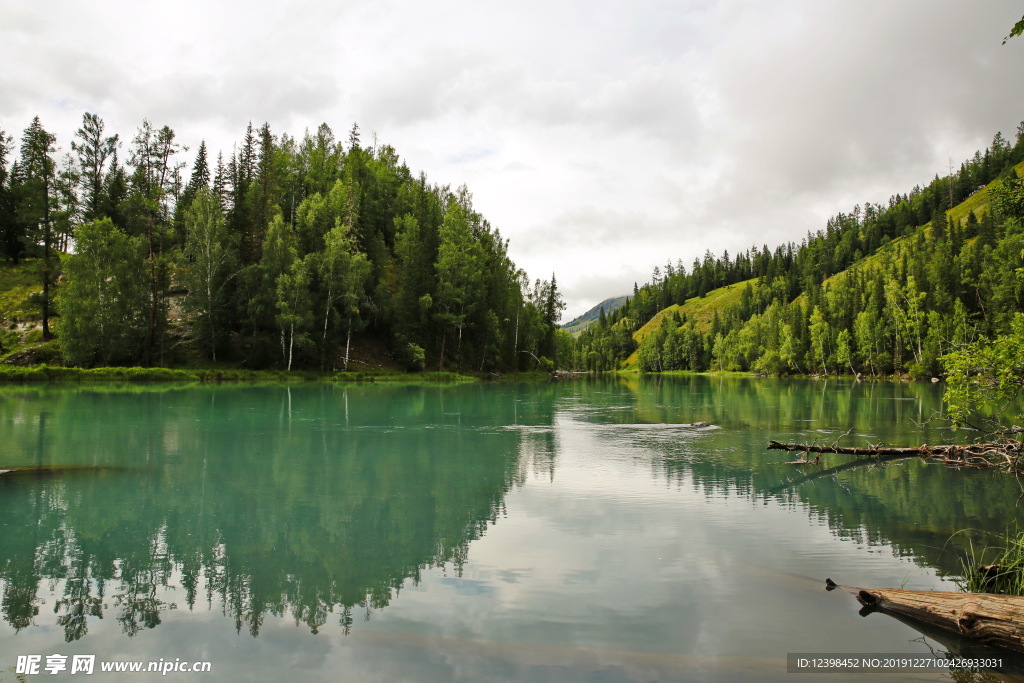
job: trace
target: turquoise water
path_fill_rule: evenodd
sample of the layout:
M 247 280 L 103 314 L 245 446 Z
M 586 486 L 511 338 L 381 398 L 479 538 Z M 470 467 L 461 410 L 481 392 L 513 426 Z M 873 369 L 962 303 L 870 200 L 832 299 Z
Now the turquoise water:
M 846 585 L 951 590 L 963 548 L 1017 521 L 1020 487 L 1013 477 L 987 471 L 957 471 L 915 460 L 833 469 L 855 458 L 829 455 L 820 467 L 786 466 L 789 454 L 765 450 L 768 440 L 834 442 L 852 445 L 943 443 L 959 440 L 928 417 L 940 407 L 941 388 L 920 384 L 686 377 L 588 380 L 537 385 L 381 386 L 8 387 L 0 389 L 0 466 L 61 465 L 48 473 L 0 476 L 0 680 L 14 680 L 18 654 L 96 654 L 98 660 L 210 661 L 214 674 L 170 674 L 170 679 L 434 680 L 782 680 L 789 652 L 921 652 L 941 646 L 882 613 L 862 618 L 852 596 L 823 591 L 826 576 Z

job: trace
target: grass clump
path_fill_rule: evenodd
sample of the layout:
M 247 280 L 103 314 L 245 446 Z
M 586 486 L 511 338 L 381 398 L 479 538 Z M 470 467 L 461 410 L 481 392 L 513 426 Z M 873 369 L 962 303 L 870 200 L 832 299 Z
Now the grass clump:
M 990 546 L 977 550 L 972 545 L 969 549 L 966 558 L 962 560 L 963 576 L 957 583 L 961 591 L 976 593 L 990 593 L 1019 596 L 1024 595 L 1024 531 L 1008 532 L 998 545 Z

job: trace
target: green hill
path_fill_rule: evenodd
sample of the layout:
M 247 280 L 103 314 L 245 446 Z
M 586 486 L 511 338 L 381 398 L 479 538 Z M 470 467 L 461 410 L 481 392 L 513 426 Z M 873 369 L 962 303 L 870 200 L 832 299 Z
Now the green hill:
M 579 335 L 574 353 L 574 369 L 706 370 L 715 369 L 762 372 L 905 374 L 923 378 L 943 373 L 941 358 L 973 338 L 1005 334 L 1014 315 L 1024 309 L 1024 278 L 1020 277 L 1024 235 L 1024 123 L 1012 148 L 999 133 L 990 148 L 963 163 L 957 172 L 890 198 L 887 204 L 868 204 L 831 217 L 825 226 L 802 241 L 714 257 L 709 251 L 690 268 L 670 265 L 665 276 L 639 288 L 626 307 Z
M 693 297 L 681 305 L 672 305 L 661 310 L 632 334 L 638 346 L 655 330 L 662 326 L 665 317 L 677 312 L 682 316 L 693 318 L 701 331 L 708 332 L 715 313 L 724 316 L 729 309 L 740 303 L 743 289 L 749 286 L 752 292 L 756 291 L 759 282 L 756 278 L 732 284 L 713 290 L 703 297 Z M 824 288 L 845 285 L 852 275 L 879 269 L 885 260 L 898 260 L 914 247 L 914 235 L 906 235 L 886 243 L 875 252 L 857 261 L 848 268 L 826 279 L 823 283 Z M 972 212 L 977 216 L 989 211 L 992 191 L 1003 184 L 1001 179 L 996 179 L 945 213 L 956 225 L 963 226 Z M 622 369 L 635 369 L 638 364 L 638 351 L 633 351 L 621 364 Z M 917 229 L 924 232 L 927 239 L 932 239 L 932 225 L 930 221 Z M 1024 161 L 1013 168 L 1019 177 L 1024 177 Z M 795 301 L 806 306 L 808 295 L 802 292 Z
M 695 320 L 699 329 L 705 332 L 709 330 L 715 313 L 723 314 L 729 308 L 740 303 L 743 289 L 749 285 L 752 289 L 757 287 L 757 279 L 752 279 L 719 288 L 710 292 L 705 297 L 695 297 L 688 299 L 683 305 L 673 305 L 661 310 L 646 323 L 632 334 L 638 346 L 650 334 L 661 326 L 665 317 L 677 312 Z M 637 352 L 633 351 L 622 363 L 622 369 L 635 369 L 638 362 Z

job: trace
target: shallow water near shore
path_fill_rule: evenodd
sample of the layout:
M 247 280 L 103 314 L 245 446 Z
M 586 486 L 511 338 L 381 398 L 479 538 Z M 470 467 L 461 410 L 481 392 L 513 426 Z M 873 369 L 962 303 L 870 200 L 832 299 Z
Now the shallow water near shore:
M 965 439 L 928 418 L 941 407 L 941 388 L 931 384 L 698 377 L 584 379 L 546 384 L 469 384 L 446 386 L 237 385 L 172 387 L 159 391 L 87 386 L 0 387 L 0 469 L 50 465 L 68 468 L 41 475 L 0 476 L 0 680 L 13 680 L 19 654 L 95 654 L 98 661 L 209 661 L 217 679 L 381 680 L 613 680 L 786 680 L 786 653 L 928 653 L 943 646 L 884 614 L 861 617 L 852 596 L 824 591 L 825 577 L 854 586 L 951 590 L 965 549 L 1018 522 L 1020 486 L 1012 476 L 981 470 L 958 471 L 916 459 L 830 470 L 855 458 L 826 455 L 820 467 L 779 465 L 793 456 L 764 449 L 769 440 L 831 443 L 844 434 L 842 445 L 947 443 Z M 893 674 L 892 680 L 949 680 L 943 673 Z

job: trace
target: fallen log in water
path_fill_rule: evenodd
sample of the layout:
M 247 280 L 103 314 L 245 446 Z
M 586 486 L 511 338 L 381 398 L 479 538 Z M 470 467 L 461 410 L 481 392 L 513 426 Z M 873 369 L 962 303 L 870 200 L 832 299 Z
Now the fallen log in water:
M 56 474 L 68 472 L 95 472 L 124 469 L 124 468 L 116 466 L 76 465 L 30 465 L 28 466 L 8 466 L 0 469 L 0 477 L 20 475 L 43 475 Z
M 865 589 L 838 585 L 830 579 L 826 579 L 826 590 L 842 589 L 854 595 L 863 607 L 861 615 L 879 611 L 919 622 L 988 645 L 1024 652 L 1024 597 L 978 593 L 963 593 L 893 589 Z
M 797 444 L 783 443 L 771 440 L 767 450 L 782 450 L 809 453 L 830 453 L 869 456 L 887 456 L 920 457 L 938 459 L 946 464 L 964 467 L 1004 467 L 1011 471 L 1020 469 L 1020 459 L 1022 452 L 1022 441 L 1009 440 L 999 443 L 938 445 L 930 446 L 926 444 L 918 447 L 889 447 L 878 445 L 866 447 L 841 447 L 836 443 L 828 446 L 813 444 Z M 796 461 L 796 464 L 812 464 L 813 461 Z

